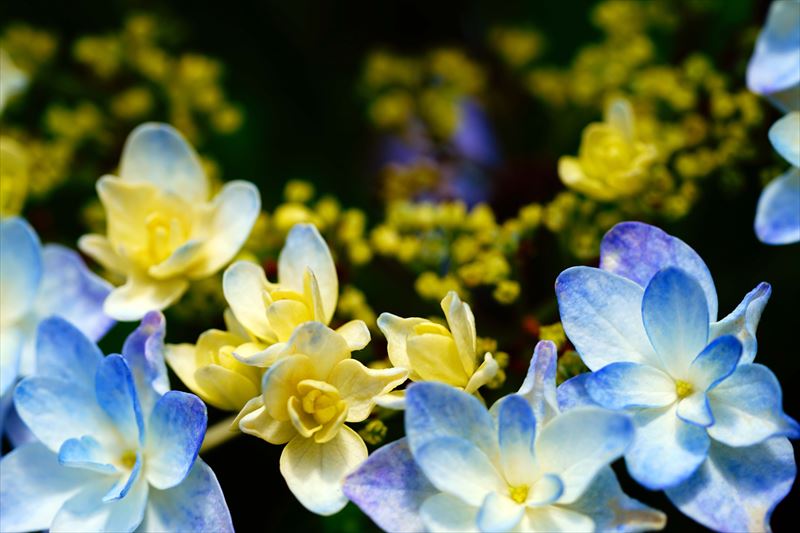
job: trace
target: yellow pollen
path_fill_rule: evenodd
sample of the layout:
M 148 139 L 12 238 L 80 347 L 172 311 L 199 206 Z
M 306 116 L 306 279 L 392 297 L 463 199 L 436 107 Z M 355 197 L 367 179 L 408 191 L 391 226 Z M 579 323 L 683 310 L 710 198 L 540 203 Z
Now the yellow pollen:
M 121 455 L 119 459 L 119 463 L 126 469 L 133 469 L 137 459 L 137 455 L 135 451 L 131 450 L 128 450 Z
M 676 392 L 677 396 L 681 399 L 686 397 L 691 394 L 693 390 L 693 386 L 689 383 L 681 380 L 676 380 Z
M 509 487 L 509 494 L 511 499 L 517 503 L 521 504 L 525 502 L 528 497 L 529 488 L 526 484 L 514 487 Z
M 338 407 L 338 403 L 334 397 L 315 389 L 308 392 L 302 400 L 302 406 L 304 411 L 309 414 L 313 415 L 316 421 L 321 424 L 325 424 L 337 415 Z

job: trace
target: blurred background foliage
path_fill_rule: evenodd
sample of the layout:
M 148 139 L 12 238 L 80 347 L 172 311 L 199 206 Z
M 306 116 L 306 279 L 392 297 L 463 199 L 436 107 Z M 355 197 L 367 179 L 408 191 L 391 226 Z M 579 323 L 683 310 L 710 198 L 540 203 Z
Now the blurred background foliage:
M 258 184 L 265 209 L 240 257 L 260 262 L 274 280 L 276 256 L 292 223 L 314 221 L 334 251 L 342 290 L 336 322 L 359 317 L 373 329 L 373 344 L 357 356 L 378 366 L 386 358 L 385 342 L 375 326 L 375 316 L 384 310 L 403 316 L 439 316 L 438 302 L 448 290 L 456 290 L 474 306 L 482 351 L 492 351 L 503 369 L 483 394 L 489 401 L 520 386 L 535 341 L 548 338 L 560 345 L 559 380 L 584 370 L 560 329 L 552 285 L 558 273 L 569 265 L 594 264 L 601 235 L 619 220 L 651 221 L 692 245 L 708 263 L 717 284 L 722 312 L 731 311 L 747 291 L 764 279 L 773 285 L 773 296 L 761 322 L 759 358 L 773 369 L 783 384 L 788 411 L 798 403 L 797 305 L 800 300 L 800 248 L 758 244 L 751 225 L 762 185 L 780 172 L 782 164 L 769 146 L 765 132 L 779 114 L 744 88 L 744 68 L 769 3 L 761 0 L 625 0 L 417 2 L 281 2 L 87 1 L 60 3 L 30 0 L 0 4 L 0 45 L 26 86 L 8 101 L 2 119 L 2 207 L 4 214 L 21 210 L 45 240 L 73 245 L 80 234 L 103 228 L 103 213 L 93 194 L 96 178 L 115 171 L 125 137 L 134 126 L 149 119 L 173 123 L 197 146 L 213 184 L 243 178 Z M 333 518 L 316 517 L 297 504 L 278 473 L 279 448 L 245 436 L 204 454 L 219 477 L 238 529 L 361 531 L 375 527 L 351 505 Z M 196 284 L 168 313 L 168 342 L 194 342 L 200 332 L 221 325 L 224 305 L 218 276 Z M 374 446 L 402 436 L 402 418 L 379 411 L 360 430 Z M 698 530 L 661 496 L 637 487 L 617 468 L 627 492 L 669 513 L 668 529 Z M 772 521 L 776 531 L 788 526 L 797 490 L 779 506 Z M 134 324 L 120 324 L 101 342 L 107 353 L 115 351 Z M 212 423 L 227 414 L 210 409 Z

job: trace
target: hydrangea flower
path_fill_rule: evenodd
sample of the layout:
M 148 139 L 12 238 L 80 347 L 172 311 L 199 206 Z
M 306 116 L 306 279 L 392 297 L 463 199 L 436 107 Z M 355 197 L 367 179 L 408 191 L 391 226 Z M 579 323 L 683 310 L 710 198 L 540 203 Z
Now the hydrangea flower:
M 752 92 L 768 97 L 773 103 L 784 111 L 800 110 L 800 0 L 774 0 L 770 6 L 766 23 L 758 37 L 754 51 L 747 68 L 747 86 Z
M 566 156 L 560 158 L 558 165 L 558 173 L 563 183 L 570 188 L 602 201 L 609 201 L 635 194 L 642 190 L 647 183 L 647 171 L 656 156 L 655 146 L 640 141 L 636 136 L 634 114 L 630 103 L 623 99 L 616 99 L 606 107 L 604 122 L 588 124 L 583 133 L 578 157 Z
M 407 368 L 411 381 L 438 381 L 474 393 L 497 374 L 498 366 L 490 353 L 485 353 L 483 362 L 478 366 L 476 361 L 477 353 L 477 338 L 474 316 L 469 305 L 461 300 L 454 291 L 450 291 L 440 303 L 450 329 L 429 320 L 420 318 L 402 318 L 389 313 L 382 313 L 376 322 L 388 341 L 388 357 L 395 368 Z M 399 393 L 382 399 L 380 404 L 388 407 L 403 408 L 403 395 Z
M 188 289 L 189 281 L 208 277 L 230 262 L 247 238 L 260 210 L 260 197 L 255 185 L 244 181 L 227 182 L 213 200 L 209 200 L 209 181 L 194 150 L 175 129 L 165 124 L 148 123 L 137 127 L 127 139 L 121 159 L 119 177 L 105 176 L 97 182 L 97 191 L 107 215 L 107 235 L 84 235 L 79 242 L 80 249 L 110 271 L 125 277 L 125 284 L 114 289 L 105 302 L 105 313 L 120 320 L 137 320 L 150 310 L 162 310 L 174 302 Z
M 88 270 L 78 254 L 62 246 L 50 244 L 42 247 L 34 230 L 22 218 L 12 217 L 0 221 L 0 397 L 8 391 L 19 375 L 26 376 L 33 374 L 37 366 L 35 351 L 35 331 L 41 320 L 52 315 L 61 316 L 75 325 L 93 341 L 102 337 L 114 322 L 102 312 L 103 302 L 111 289 L 110 285 Z
M 787 494 L 796 472 L 792 448 L 785 436 L 798 436 L 798 424 L 782 412 L 780 384 L 769 369 L 753 362 L 757 346 L 754 334 L 771 289 L 765 282 L 756 287 L 730 315 L 717 322 L 717 297 L 712 278 L 702 259 L 688 245 L 652 226 L 633 222 L 616 225 L 602 240 L 600 268 L 572 267 L 557 278 L 556 289 L 564 330 L 591 371 L 563 384 L 559 390 L 560 402 L 564 407 L 592 403 L 630 413 L 637 428 L 636 440 L 624 456 L 631 476 L 649 489 L 667 489 L 667 495 L 686 514 L 715 530 L 738 531 L 768 529 L 770 511 Z
M 381 527 L 389 531 L 637 531 L 663 528 L 665 516 L 624 495 L 609 464 L 623 453 L 633 438 L 633 427 L 627 416 L 595 407 L 586 407 L 560 413 L 555 399 L 556 346 L 550 341 L 538 343 L 527 377 L 518 394 L 502 398 L 488 412 L 476 397 L 442 383 L 417 383 L 408 388 L 405 421 L 407 437 L 379 449 L 345 481 L 344 493 Z
M 56 531 L 233 531 L 231 520 L 221 489 L 212 470 L 196 456 L 206 430 L 206 408 L 197 396 L 170 390 L 163 358 L 164 318 L 158 313 L 150 313 L 125 342 L 121 355 L 103 356 L 98 347 L 73 326 L 59 317 L 42 321 L 37 334 L 38 374 L 22 381 L 15 391 L 14 402 L 21 417 L 39 441 L 16 448 L 0 461 L 0 527 L 4 532 L 45 530 Z
M 780 245 L 800 242 L 800 111 L 794 111 L 781 118 L 770 128 L 769 138 L 776 151 L 793 166 L 789 170 L 769 183 L 763 191 L 758 203 L 755 222 L 755 230 L 758 237 L 763 243 Z M 800 41 L 798 41 L 798 53 L 800 56 Z
M 366 459 L 368 452 L 361 436 L 344 423 L 365 421 L 375 404 L 375 398 L 388 392 L 406 380 L 407 372 L 403 369 L 370 369 L 351 357 L 351 350 L 363 348 L 366 343 L 354 349 L 344 336 L 319 322 L 307 322 L 297 327 L 288 342 L 283 344 L 277 360 L 264 375 L 261 395 L 249 401 L 235 421 L 241 431 L 257 436 L 273 444 L 286 444 L 281 455 L 280 469 L 291 491 L 306 508 L 318 514 L 329 515 L 340 511 L 348 502 L 341 489 L 342 479 Z M 362 327 L 368 343 L 369 333 L 362 321 L 358 327 Z

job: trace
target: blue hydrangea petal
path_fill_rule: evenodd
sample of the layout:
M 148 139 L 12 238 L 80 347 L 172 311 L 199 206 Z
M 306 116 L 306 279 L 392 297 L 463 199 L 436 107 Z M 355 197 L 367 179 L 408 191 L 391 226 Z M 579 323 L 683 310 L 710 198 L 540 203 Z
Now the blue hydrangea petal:
M 56 514 L 50 528 L 50 532 L 101 531 L 130 532 L 136 529 L 142 521 L 147 503 L 149 486 L 143 476 L 139 476 L 124 498 L 111 501 L 103 502 L 103 498 L 115 483 L 113 477 L 104 476 L 92 483 L 84 484 L 80 491 L 66 502 Z
M 591 373 L 587 372 L 569 379 L 561 384 L 557 389 L 557 396 L 559 411 L 565 412 L 576 407 L 587 406 L 597 406 L 597 404 L 591 397 L 586 389 L 586 383 L 591 377 Z
M 774 436 L 800 437 L 800 427 L 796 421 L 784 414 L 782 407 L 782 393 L 780 385 L 776 377 L 768 368 L 758 364 L 745 364 L 738 367 L 730 376 L 709 392 L 709 401 L 716 423 L 708 429 L 710 437 L 730 446 L 748 446 L 756 444 Z
M 94 391 L 85 389 L 65 381 L 48 378 L 33 377 L 24 379 L 16 388 L 14 396 L 15 407 L 21 419 L 36 437 L 55 453 L 59 451 L 63 443 L 72 438 L 78 438 L 85 435 L 91 435 L 102 443 L 113 442 L 117 437 L 117 433 L 104 412 L 97 404 Z
M 800 242 L 800 168 L 791 168 L 785 173 L 771 181 L 763 190 L 758 202 L 755 220 L 755 232 L 759 239 L 766 244 L 777 245 L 789 244 Z
M 741 343 L 733 335 L 725 335 L 714 340 L 697 356 L 690 366 L 689 374 L 692 385 L 699 391 L 707 391 L 713 388 L 733 373 L 740 359 L 742 348 Z
M 487 495 L 476 516 L 476 522 L 481 532 L 495 532 L 500 533 L 513 530 L 521 520 L 525 512 L 526 507 L 515 502 L 505 495 L 494 492 Z
M 164 316 L 158 310 L 146 314 L 137 328 L 127 338 L 123 346 L 122 354 L 132 372 L 143 415 L 147 417 L 160 397 L 170 389 L 164 355 L 164 339 L 166 323 Z
M 704 427 L 708 427 L 714 423 L 714 419 L 710 407 L 707 396 L 705 392 L 699 391 L 684 398 L 678 402 L 677 415 L 682 421 Z
M 141 453 L 137 451 L 134 465 L 130 472 L 123 472 L 123 475 L 119 476 L 113 486 L 110 487 L 102 499 L 103 503 L 112 502 L 126 497 L 142 476 L 143 459 Z
M 794 167 L 800 167 L 800 111 L 794 111 L 784 116 L 773 124 L 768 133 L 769 138 L 775 150 L 787 161 Z M 798 47 L 800 50 L 800 43 Z
M 403 438 L 379 448 L 353 473 L 348 476 L 344 483 L 344 494 L 353 502 L 380 527 L 387 531 L 421 532 L 425 530 L 424 526 L 419 515 L 421 506 L 426 499 L 439 492 L 428 480 L 416 463 L 409 448 L 407 439 Z
M 709 314 L 705 296 L 701 286 L 695 279 L 681 269 L 670 267 L 659 272 L 653 277 L 645 290 L 642 305 L 642 317 L 647 334 L 667 371 L 673 376 L 682 377 L 692 362 L 707 344 L 709 331 Z
M 105 358 L 99 366 L 96 378 L 96 396 L 98 404 L 110 418 L 115 428 L 120 434 L 125 444 L 135 449 L 137 443 L 143 442 L 144 436 L 144 423 L 132 375 L 130 369 L 122 356 L 114 354 Z
M 533 449 L 536 433 L 536 420 L 529 404 L 521 395 L 509 395 L 503 402 L 498 412 L 498 433 L 502 467 L 507 482 L 514 486 L 527 485 L 535 479 L 536 467 Z
M 3 322 L 7 324 L 14 323 L 28 313 L 32 308 L 39 289 L 42 275 L 42 268 L 41 245 L 38 237 L 35 232 L 23 218 L 13 217 L 0 221 L 0 313 L 3 317 Z
M 634 429 L 629 417 L 622 413 L 617 413 L 595 407 L 581 407 L 568 411 L 555 418 L 541 430 L 535 445 L 535 455 L 542 471 L 558 475 L 563 483 L 564 490 L 558 502 L 564 504 L 572 503 L 579 498 L 587 488 L 598 471 L 622 455 L 633 439 Z
M 24 348 L 25 339 L 22 331 L 15 328 L 3 328 L 0 332 L 0 396 L 11 394 L 11 387 L 16 381 L 19 374 L 20 359 L 22 355 Z
M 800 85 L 800 13 L 800 7 L 796 1 L 777 0 L 771 4 L 765 24 L 758 37 L 754 51 L 747 68 L 747 85 L 750 90 L 758 94 L 769 96 Z M 800 101 L 795 103 L 794 109 L 800 108 Z
M 577 533 L 592 533 L 598 531 L 591 517 L 574 510 L 569 506 L 551 506 L 537 507 L 528 509 L 520 525 L 519 529 L 523 531 Z
M 36 312 L 39 317 L 47 317 L 53 315 L 61 316 L 73 324 L 91 340 L 98 341 L 116 322 L 103 312 L 103 303 L 113 286 L 88 269 L 77 252 L 61 246 L 51 244 L 44 246 L 42 254 L 43 262 L 43 276 L 36 303 Z
M 78 328 L 62 318 L 52 317 L 44 320 L 39 324 L 36 336 L 37 377 L 47 377 L 69 382 L 74 387 L 93 391 L 95 386 L 95 375 L 99 364 L 103 359 L 103 355 L 95 343 L 88 339 Z
M 443 437 L 456 437 L 471 442 L 493 460 L 498 458 L 497 435 L 493 420 L 484 406 L 472 395 L 441 383 L 423 382 L 408 386 L 406 398 L 405 428 L 412 454 L 416 455 L 417 450 L 431 440 Z
M 686 423 L 677 416 L 677 404 L 667 407 L 641 410 L 634 415 L 636 430 L 634 442 L 625 454 L 625 460 L 630 474 L 639 483 L 651 490 L 659 490 L 676 485 L 684 481 L 693 474 L 706 458 L 710 440 L 705 429 L 693 424 Z
M 742 353 L 739 364 L 751 363 L 755 358 L 757 351 L 756 331 L 763 311 L 771 295 L 771 287 L 768 283 L 762 282 L 747 294 L 735 310 L 721 320 L 710 325 L 710 338 L 714 339 L 726 335 L 733 335 L 742 343 Z
M 179 484 L 167 490 L 160 490 L 150 487 L 148 502 L 144 519 L 137 530 L 141 532 L 164 531 L 211 531 L 221 533 L 234 532 L 230 513 L 221 488 L 213 471 L 202 459 L 198 458 L 186 478 Z
M 427 498 L 421 507 L 420 514 L 426 530 L 438 532 L 459 533 L 466 531 L 475 531 L 477 527 L 477 515 L 479 507 L 469 505 L 455 496 L 445 493 L 440 493 Z
M 177 391 L 170 391 L 157 402 L 148 420 L 145 446 L 148 464 L 147 477 L 150 484 L 158 489 L 168 489 L 178 484 L 187 476 L 193 465 L 204 437 L 207 424 L 207 413 L 205 405 L 197 396 Z
M 626 363 L 614 363 L 588 375 L 584 382 L 585 389 L 593 401 L 606 408 L 615 410 L 636 407 L 660 407 L 671 404 L 677 399 L 675 383 L 671 377 L 657 368 L 642 364 Z
M 565 331 L 586 365 L 592 370 L 598 370 L 607 364 L 624 361 L 657 363 L 658 359 L 651 346 L 642 322 L 641 308 L 644 291 L 639 285 L 623 277 L 594 268 L 584 267 L 572 267 L 561 273 L 556 281 L 556 291 L 562 323 Z
M 527 375 L 517 394 L 523 396 L 529 403 L 533 410 L 534 418 L 542 425 L 558 414 L 558 404 L 556 390 L 557 348 L 552 341 L 541 341 L 536 344 Z
M 112 474 L 117 472 L 117 468 L 113 464 L 116 458 L 109 453 L 109 449 L 105 447 L 93 437 L 86 435 L 79 438 L 70 439 L 64 442 L 59 451 L 58 456 L 58 460 L 59 464 L 69 467 L 86 469 L 103 474 Z
M 66 468 L 59 465 L 57 455 L 41 443 L 37 442 L 18 447 L 0 459 L 0 530 L 5 531 L 36 531 L 49 529 L 53 518 L 64 503 L 76 494 L 84 485 L 97 477 L 96 473 L 81 469 Z
M 600 253 L 600 268 L 604 270 L 632 280 L 644 288 L 648 285 L 653 276 L 661 270 L 670 267 L 676 267 L 688 273 L 700 283 L 706 298 L 711 319 L 716 321 L 718 302 L 717 295 L 712 276 L 704 261 L 691 247 L 681 240 L 668 234 L 659 228 L 640 222 L 622 222 L 613 227 L 602 239 Z
M 682 512 L 703 525 L 714 530 L 728 532 L 751 531 L 770 531 L 769 523 L 771 514 L 778 503 L 789 493 L 797 473 L 792 446 L 786 438 L 775 438 L 750 447 L 730 447 L 714 442 L 709 451 L 708 460 L 685 482 L 666 491 L 667 496 Z

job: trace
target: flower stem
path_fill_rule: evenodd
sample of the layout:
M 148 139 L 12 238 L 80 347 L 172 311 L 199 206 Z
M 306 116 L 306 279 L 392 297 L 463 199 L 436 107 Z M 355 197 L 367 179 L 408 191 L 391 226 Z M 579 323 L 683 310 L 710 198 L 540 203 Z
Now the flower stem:
M 216 423 L 207 429 L 203 442 L 200 449 L 200 453 L 205 453 L 235 437 L 242 433 L 236 429 L 231 428 L 232 424 L 236 417 L 235 415 L 224 419 Z

